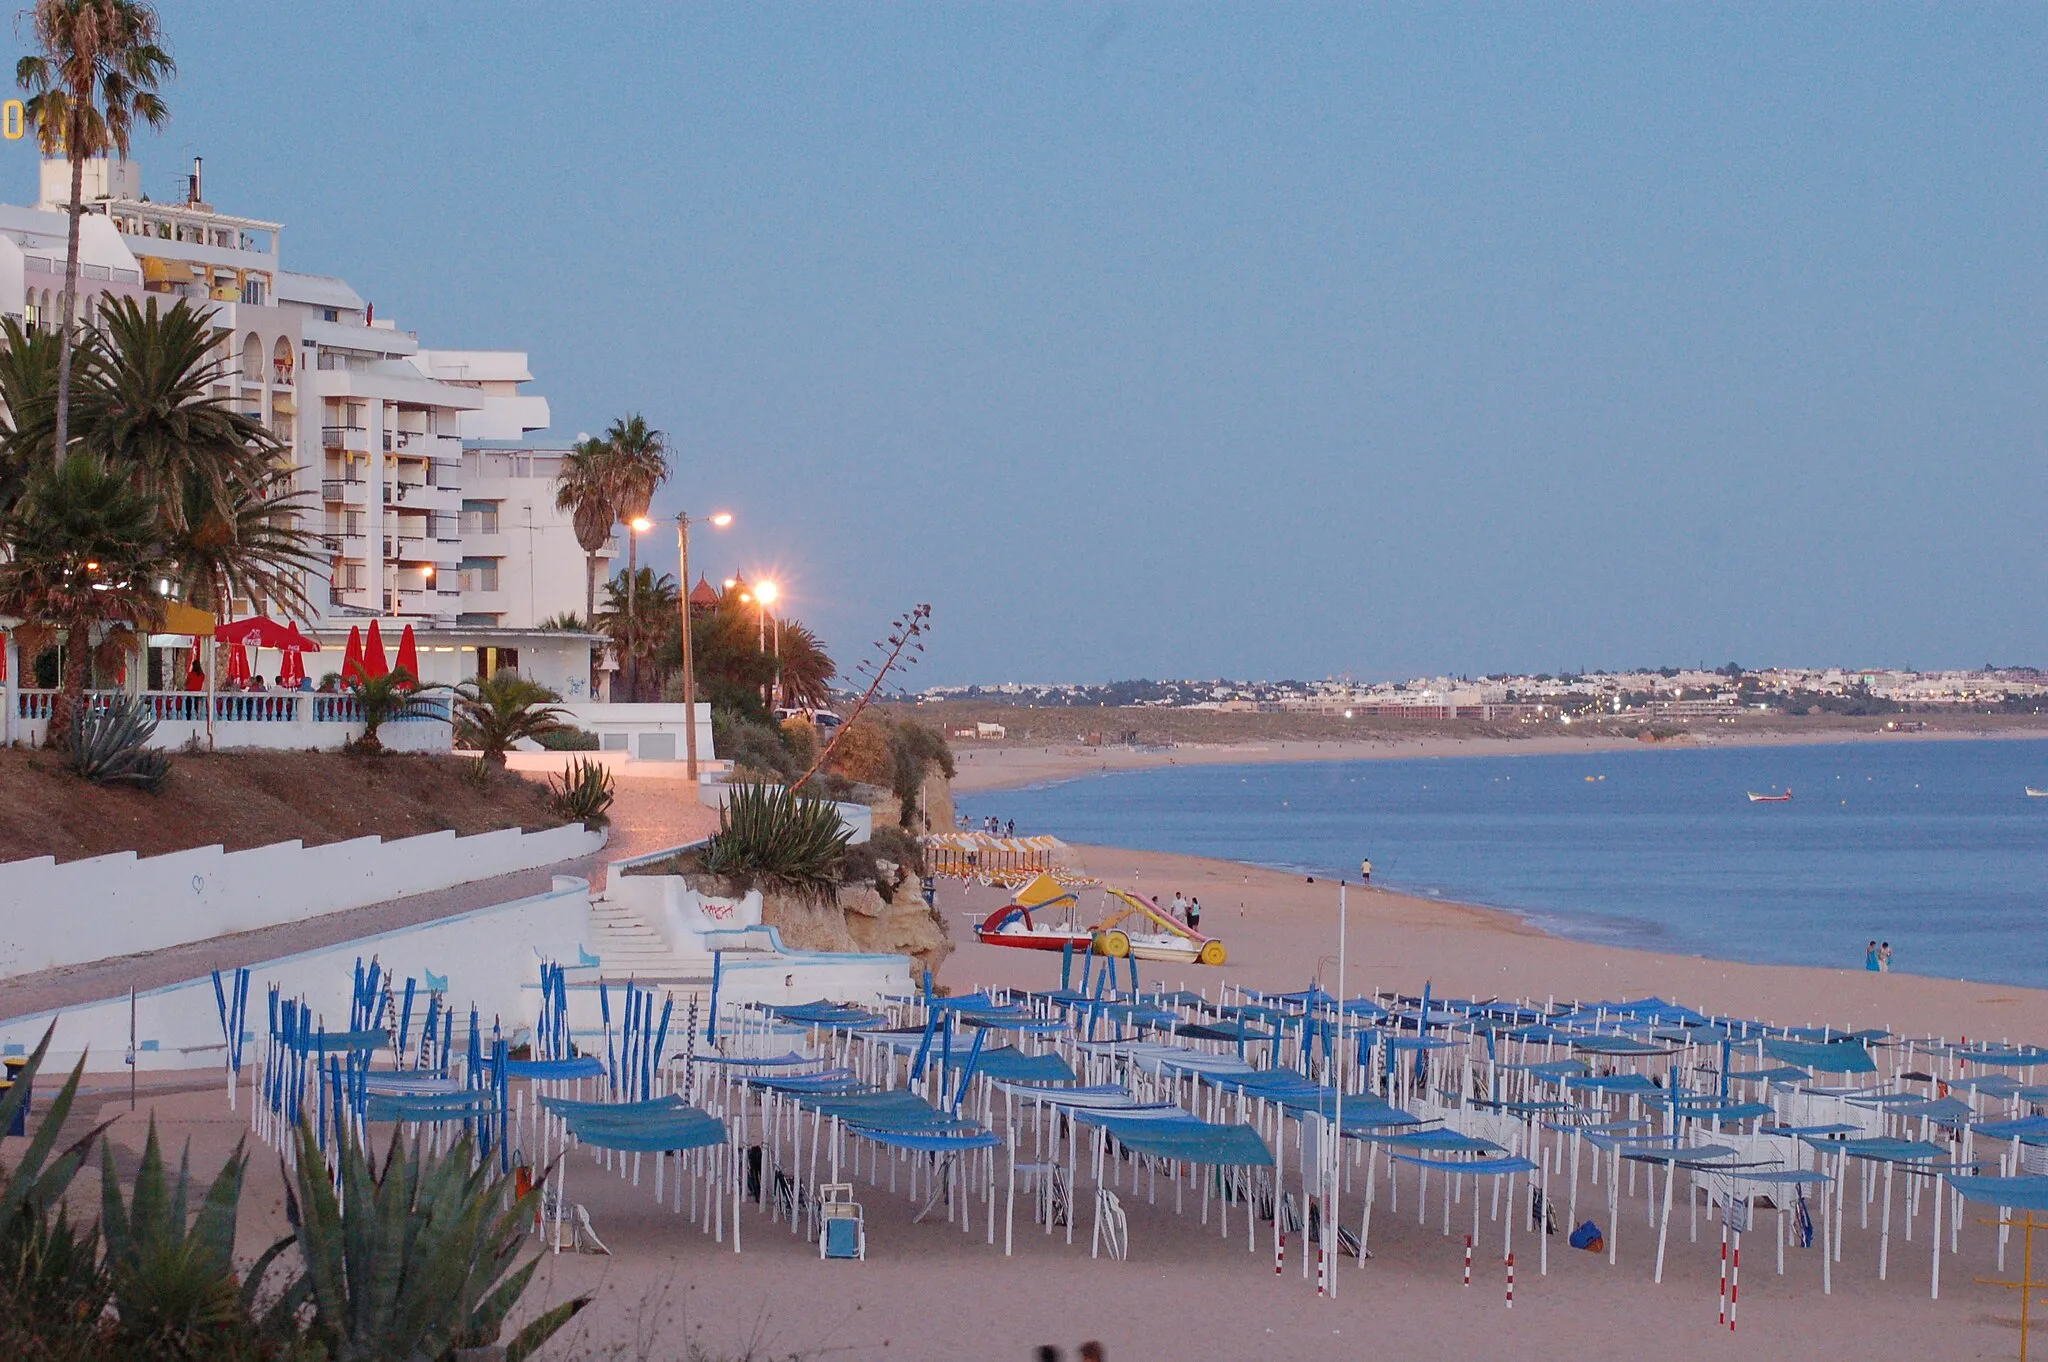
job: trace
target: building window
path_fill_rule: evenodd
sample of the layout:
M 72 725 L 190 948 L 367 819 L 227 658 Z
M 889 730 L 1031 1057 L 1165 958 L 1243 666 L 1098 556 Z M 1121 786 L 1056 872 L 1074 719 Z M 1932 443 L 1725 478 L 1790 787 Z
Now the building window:
M 497 558 L 467 556 L 461 559 L 459 571 L 461 589 L 465 591 L 496 591 L 499 587 L 499 568 L 501 560 Z
M 462 612 L 457 615 L 456 623 L 461 626 L 493 628 L 498 626 L 500 618 L 498 614 L 486 612 Z
M 327 322 L 334 323 L 339 322 L 339 314 L 338 309 L 328 308 L 322 310 L 322 319 Z
M 499 512 L 501 503 L 490 500 L 464 499 L 461 504 L 462 532 L 468 534 L 494 534 L 499 532 Z

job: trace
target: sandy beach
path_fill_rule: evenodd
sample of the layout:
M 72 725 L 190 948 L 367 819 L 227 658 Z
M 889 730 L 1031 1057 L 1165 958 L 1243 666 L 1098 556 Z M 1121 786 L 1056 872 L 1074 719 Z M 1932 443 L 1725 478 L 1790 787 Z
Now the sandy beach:
M 1765 727 L 1708 729 L 1655 743 L 1609 734 L 1582 736 L 1551 731 L 1528 737 L 1429 735 L 1384 735 L 1352 741 L 1280 739 L 1271 741 L 1189 742 L 1157 747 L 955 740 L 955 793 L 1026 786 L 1101 773 L 1151 769 L 1180 765 L 1226 765 L 1292 762 L 1546 755 L 1737 746 L 1758 747 L 1864 742 L 1884 743 L 2048 738 L 2048 729 L 2004 725 L 1988 720 L 1982 725 L 1887 733 L 1879 727 L 1769 728 Z
M 1320 1301 L 1293 1258 L 1277 1280 L 1265 1239 L 1256 1253 L 1137 1195 L 1126 1196 L 1133 1251 L 1125 1263 L 1089 1260 L 1085 1217 L 1075 1247 L 1020 1223 L 1017 1259 L 1007 1262 L 981 1232 L 914 1222 L 907 1200 L 863 1183 L 871 1250 L 865 1263 L 820 1262 L 812 1245 L 749 1210 L 739 1257 L 651 1205 L 646 1194 L 578 1162 L 573 1183 L 613 1254 L 547 1258 L 530 1299 L 537 1304 L 593 1291 L 597 1302 L 545 1356 L 629 1358 L 735 1358 L 1030 1359 L 1036 1345 L 1100 1339 L 1117 1362 L 1400 1353 L 1423 1358 L 1512 1355 L 1634 1362 L 1652 1338 L 1661 1357 L 1735 1357 L 1763 1345 L 1818 1357 L 2001 1358 L 2016 1355 L 2011 1293 L 1971 1280 L 1992 1274 L 1992 1231 L 1966 1222 L 1961 1257 L 1945 1263 L 1942 1300 L 1929 1301 L 1925 1250 L 1895 1243 L 1890 1281 L 1876 1281 L 1876 1233 L 1850 1232 L 1831 1298 L 1821 1294 L 1816 1250 L 1791 1250 L 1783 1278 L 1760 1247 L 1744 1262 L 1740 1335 L 1715 1327 L 1718 1246 L 1710 1227 L 1696 1244 L 1675 1224 L 1665 1282 L 1652 1285 L 1641 1196 L 1624 1203 L 1618 1266 L 1550 1239 L 1549 1274 L 1538 1273 L 1535 1244 L 1522 1240 L 1513 1313 L 1505 1308 L 1501 1263 L 1482 1259 L 1470 1289 L 1461 1286 L 1462 1237 L 1403 1213 L 1374 1222 L 1374 1258 L 1362 1268 L 1344 1259 L 1338 1299 Z M 1347 993 L 1433 984 L 1441 994 L 1618 997 L 1655 993 L 1713 1011 L 1927 1033 L 2038 1040 L 2048 1036 L 2048 993 L 1866 971 L 1752 966 L 1591 946 L 1546 936 L 1496 912 L 1353 888 Z M 1079 849 L 1091 874 L 1165 896 L 1180 888 L 1203 899 L 1206 928 L 1228 941 L 1232 961 L 1220 970 L 1141 965 L 1141 979 L 1213 990 L 1221 979 L 1274 989 L 1335 982 L 1336 886 L 1225 862 L 1087 846 Z M 125 1161 L 139 1151 L 149 1110 L 178 1138 L 192 1137 L 197 1166 L 213 1167 L 245 1129 L 212 1082 L 145 1090 L 140 1112 L 129 1116 L 119 1077 L 104 1077 L 95 1103 Z M 943 970 L 948 987 L 1056 985 L 1058 956 L 985 947 L 973 940 L 969 921 L 1005 900 L 999 889 L 947 884 L 939 904 L 962 947 Z M 281 1190 L 274 1158 L 253 1160 L 241 1249 L 252 1256 L 281 1228 Z M 73 1198 L 93 1205 L 90 1172 Z

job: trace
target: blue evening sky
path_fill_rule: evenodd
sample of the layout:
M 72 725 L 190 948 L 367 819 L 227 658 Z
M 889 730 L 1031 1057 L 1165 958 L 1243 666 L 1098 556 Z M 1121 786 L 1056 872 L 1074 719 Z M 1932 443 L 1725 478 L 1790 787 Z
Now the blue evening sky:
M 217 207 L 285 220 L 288 265 L 345 276 L 428 344 L 525 348 L 564 438 L 636 409 L 674 437 L 680 470 L 664 504 L 733 509 L 742 524 L 698 553 L 714 571 L 769 566 L 843 659 L 917 600 L 937 607 L 926 681 L 1572 669 L 1670 661 L 1969 665 L 2044 657 L 2044 137 L 2048 137 L 2048 11 L 2038 6 L 1506 6 L 289 4 L 169 0 L 175 126 L 139 151 L 151 191 L 169 195 L 197 151 Z

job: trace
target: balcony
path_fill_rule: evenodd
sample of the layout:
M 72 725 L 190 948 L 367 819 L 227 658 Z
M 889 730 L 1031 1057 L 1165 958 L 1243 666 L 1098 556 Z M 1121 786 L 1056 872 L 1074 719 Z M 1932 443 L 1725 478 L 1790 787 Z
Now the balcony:
M 464 511 L 459 514 L 459 532 L 464 535 L 497 534 L 500 528 L 500 519 L 497 511 L 483 512 Z
M 370 447 L 367 429 L 361 425 L 343 424 L 322 424 L 322 446 L 331 449 L 340 449 L 368 453 Z
M 462 593 L 476 593 L 495 592 L 500 589 L 500 572 L 494 567 L 487 569 L 461 569 L 458 574 L 458 583 Z
M 321 481 L 322 498 L 324 502 L 345 504 L 350 503 L 367 504 L 367 485 L 359 478 L 346 478 L 338 479 L 328 478 Z

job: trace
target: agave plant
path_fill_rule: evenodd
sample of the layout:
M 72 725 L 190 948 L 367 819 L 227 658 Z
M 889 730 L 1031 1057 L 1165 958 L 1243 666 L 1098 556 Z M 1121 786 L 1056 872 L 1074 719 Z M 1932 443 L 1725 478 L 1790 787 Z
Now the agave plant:
M 206 1192 L 188 1228 L 189 1146 L 181 1159 L 175 1183 L 169 1180 L 153 1117 L 130 1201 L 124 1201 L 111 1147 L 102 1144 L 102 1232 L 116 1313 L 115 1338 L 134 1357 L 215 1358 L 255 1351 L 257 1293 L 270 1266 L 294 1241 L 290 1236 L 273 1245 L 251 1266 L 244 1281 L 238 1281 L 233 1259 L 236 1222 L 247 1159 L 239 1146 Z M 282 1325 L 295 1306 L 289 1295 L 271 1323 Z
M 799 795 L 790 789 L 754 782 L 733 788 L 721 813 L 719 831 L 708 841 L 702 861 L 706 870 L 756 884 L 782 888 L 817 900 L 831 897 L 840 882 L 850 833 L 832 803 Z
M 551 805 L 558 814 L 591 826 L 600 826 L 608 821 L 608 811 L 615 794 L 612 775 L 607 767 L 600 762 L 578 757 L 559 777 L 550 777 Z
M 135 698 L 123 695 L 78 717 L 70 728 L 70 769 L 92 783 L 106 785 L 131 784 L 159 794 L 168 780 L 171 763 L 169 755 L 146 746 L 158 727 L 155 717 Z
M 407 1151 L 396 1131 L 380 1171 L 352 1136 L 339 1146 L 339 1197 L 310 1125 L 301 1125 L 295 1190 L 288 1183 L 287 1210 L 306 1264 L 305 1287 L 312 1306 L 309 1337 L 331 1362 L 366 1362 L 390 1358 L 442 1358 L 456 1349 L 491 1347 L 539 1264 L 538 1256 L 514 1266 L 536 1210 L 539 1190 L 515 1197 L 511 1180 L 478 1163 L 468 1136 L 440 1155 L 428 1155 L 420 1140 Z M 583 1295 L 531 1319 L 506 1346 L 506 1362 L 523 1362 L 590 1301 Z
M 13 1169 L 0 1168 L 0 1347 L 7 1356 L 90 1356 L 108 1295 L 107 1275 L 99 1264 L 97 1231 L 75 1231 L 62 1199 L 92 1143 L 107 1127 L 97 1125 L 58 1154 L 56 1144 L 74 1103 L 86 1061 L 82 1056 L 36 1125 Z M 22 1111 L 55 1029 L 52 1022 L 0 1105 L 0 1129 L 8 1129 Z

